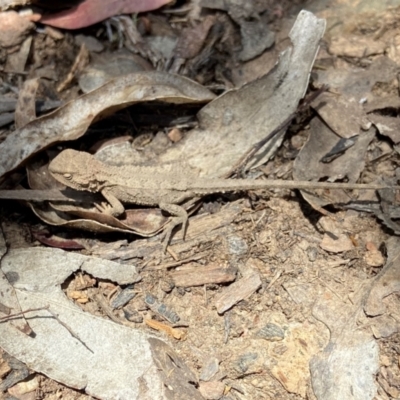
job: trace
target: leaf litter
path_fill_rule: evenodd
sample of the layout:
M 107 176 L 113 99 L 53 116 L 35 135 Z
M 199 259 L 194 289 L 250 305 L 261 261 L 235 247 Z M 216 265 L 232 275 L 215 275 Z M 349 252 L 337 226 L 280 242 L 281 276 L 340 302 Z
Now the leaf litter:
M 75 237 L 90 256 L 53 249 L 32 248 L 7 250 L 4 241 L 1 267 L 3 292 L 8 294 L 0 303 L 1 317 L 36 308 L 43 308 L 0 323 L 1 347 L 34 370 L 100 398 L 168 398 L 166 388 L 171 387 L 186 398 L 202 398 L 195 386 L 199 379 L 177 357 L 169 345 L 138 328 L 143 308 L 139 296 L 133 297 L 123 312 L 110 311 L 102 299 L 110 299 L 121 284 L 142 288 L 136 270 L 142 275 L 146 290 L 152 291 L 160 310 L 150 309 L 154 317 L 163 319 L 164 307 L 171 314 L 179 315 L 185 331 L 192 344 L 173 342 L 192 369 L 204 365 L 211 356 L 217 360 L 216 372 L 200 383 L 200 392 L 207 398 L 220 398 L 229 385 L 231 398 L 258 398 L 267 392 L 284 399 L 311 396 L 322 399 L 371 398 L 384 392 L 396 398 L 396 387 L 391 380 L 397 363 L 385 360 L 385 373 L 379 373 L 380 342 L 398 333 L 398 326 L 391 317 L 397 315 L 396 284 L 397 239 L 379 229 L 375 221 L 355 211 L 344 211 L 305 222 L 300 205 L 276 196 L 267 201 L 252 197 L 250 201 L 236 200 L 222 207 L 219 201 L 202 205 L 209 214 L 192 215 L 185 241 L 179 231 L 165 257 L 157 240 L 112 241 L 102 238 Z M 60 142 L 82 140 L 90 125 L 132 105 L 152 100 L 175 104 L 209 103 L 198 112 L 199 127 L 188 131 L 173 147 L 157 134 L 148 146 L 136 149 L 121 142 L 107 144 L 95 155 L 115 165 L 128 162 L 154 163 L 164 170 L 178 165 L 193 169 L 200 176 L 221 177 L 235 166 L 245 152 L 260 141 L 294 112 L 308 85 L 309 76 L 325 23 L 308 13 L 301 12 L 290 34 L 292 45 L 281 56 L 278 64 L 269 74 L 214 99 L 213 93 L 184 78 L 157 73 L 137 73 L 113 80 L 46 116 L 24 124 L 0 144 L 2 155 L 11 154 L 1 166 L 6 183 L 20 164 L 27 164 L 31 189 L 47 189 L 56 187 L 46 174 L 46 161 L 41 158 L 42 151 Z M 298 117 L 286 142 L 281 132 L 260 151 L 247 168 L 256 175 L 259 166 L 266 176 L 283 177 L 292 169 L 294 179 L 359 181 L 360 177 L 369 182 L 393 177 L 396 136 L 387 134 L 387 150 L 380 142 L 382 135 L 395 129 L 398 98 L 394 94 L 397 64 L 385 55 L 372 59 L 367 67 L 340 59 L 340 67 L 318 70 L 317 84 L 328 83 L 332 90 L 316 99 L 306 124 Z M 81 228 L 99 232 L 134 232 L 143 236 L 154 236 L 169 221 L 158 210 L 128 209 L 125 221 L 107 219 L 93 209 L 91 200 L 86 208 L 33 202 L 29 205 L 46 224 Z M 304 192 L 303 196 L 316 210 L 327 205 L 346 204 L 346 208 L 373 212 L 396 232 L 394 195 L 324 191 L 318 197 Z M 97 306 L 115 322 L 99 319 L 95 301 L 73 304 L 60 287 L 66 281 L 79 289 L 75 299 L 96 298 L 96 290 L 103 292 Z M 185 293 L 179 290 L 191 283 L 206 285 L 209 298 L 194 289 Z M 365 58 L 383 51 L 353 53 L 344 49 L 339 56 Z M 332 56 L 322 49 L 315 64 L 327 64 Z M 170 378 L 171 367 L 185 371 L 182 378 Z M 121 365 L 141 358 L 145 369 L 135 364 L 122 370 Z M 217 342 L 232 352 L 230 357 L 214 348 Z M 11 238 L 14 227 L 3 222 L 3 232 Z M 83 284 L 88 278 L 98 282 L 98 290 Z M 279 164 L 282 157 L 289 157 L 289 168 Z M 98 380 L 104 359 L 111 361 Z M 296 124 L 304 127 L 296 136 L 291 132 Z M 349 44 L 365 46 L 367 38 Z M 225 254 L 213 265 L 213 254 Z M 333 45 L 339 41 L 331 40 L 330 52 L 339 52 Z M 92 373 L 76 366 L 92 365 Z M 388 257 L 385 265 L 383 246 L 387 248 Z M 218 287 L 219 282 L 233 282 L 225 287 Z M 259 371 L 267 371 L 267 378 L 260 378 Z M 390 34 L 377 43 L 382 47 Z M 219 327 L 211 335 L 209 326 Z M 51 159 L 55 149 L 47 150 Z M 126 343 L 136 343 L 127 350 Z

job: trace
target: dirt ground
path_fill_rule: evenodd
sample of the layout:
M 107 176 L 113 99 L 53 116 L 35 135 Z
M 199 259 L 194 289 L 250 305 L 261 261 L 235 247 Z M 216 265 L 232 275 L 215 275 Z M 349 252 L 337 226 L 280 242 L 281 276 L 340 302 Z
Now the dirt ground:
M 7 255 L 19 249 L 53 248 L 135 267 L 141 278 L 124 284 L 80 270 L 72 271 L 60 284 L 64 295 L 84 312 L 165 340 L 196 378 L 191 384 L 198 392 L 198 398 L 231 400 L 292 399 L 400 399 L 399 272 L 396 204 L 399 194 L 353 192 L 345 198 L 329 188 L 320 196 L 297 190 L 272 189 L 208 195 L 190 211 L 189 226 L 185 240 L 178 231 L 165 255 L 162 251 L 161 232 L 169 217 L 156 208 L 131 210 L 119 226 L 102 217 L 92 218 L 98 210 L 73 211 L 33 202 L 0 201 L 0 222 Z M 330 89 L 296 115 L 268 160 L 245 172 L 246 178 L 290 179 L 353 182 L 394 182 L 398 177 L 399 143 L 400 1 L 264 1 L 213 2 L 183 1 L 137 15 L 129 21 L 115 18 L 76 30 L 37 23 L 22 42 L 12 47 L 0 47 L 1 93 L 27 103 L 26 108 L 20 107 L 0 129 L 0 140 L 34 120 L 35 99 L 41 99 L 44 113 L 70 101 L 111 79 L 131 72 L 156 70 L 176 73 L 196 81 L 216 96 L 264 76 L 275 65 L 282 51 L 289 46 L 288 34 L 302 8 L 328 21 L 312 70 L 307 93 L 313 93 L 328 83 Z M 55 189 L 43 171 L 61 149 L 72 148 L 93 153 L 100 150 L 117 165 L 133 153 L 155 161 L 198 124 L 196 113 L 213 99 L 198 93 L 196 99 L 163 103 L 163 99 L 178 95 L 151 98 L 143 89 L 144 100 L 129 112 L 116 103 L 107 116 L 93 117 L 80 134 L 49 145 L 43 137 L 39 150 L 23 165 L 2 178 L 1 189 Z M 15 354 L 9 355 L 0 339 L 0 399 L 84 400 L 93 399 L 77 381 L 75 389 L 50 378 L 32 361 L 22 364 Z M 79 109 L 60 114 L 59 125 L 80 117 Z M 328 130 L 341 133 L 340 150 L 333 151 Z M 40 78 L 38 86 L 21 88 L 28 79 Z M 193 398 L 186 392 L 170 394 L 175 399 Z M 108 339 L 109 357 L 113 355 L 112 338 Z M 105 93 L 87 102 L 104 101 Z M 76 369 L 85 373 L 84 367 L 76 361 Z M 109 358 L 101 367 L 108 372 Z M 256 28 L 248 22 L 263 21 Z M 137 31 L 129 31 L 133 19 Z M 84 109 L 79 124 L 84 125 Z M 5 316 L 0 302 L 0 317 Z

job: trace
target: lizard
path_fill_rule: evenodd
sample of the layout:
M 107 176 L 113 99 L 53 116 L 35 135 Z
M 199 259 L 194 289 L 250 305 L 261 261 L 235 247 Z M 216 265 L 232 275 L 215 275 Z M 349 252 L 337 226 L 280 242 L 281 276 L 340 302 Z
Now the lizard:
M 206 195 L 219 193 L 274 188 L 303 189 L 364 189 L 375 190 L 387 188 L 384 184 L 375 183 L 369 184 L 364 184 L 333 182 L 296 181 L 276 180 L 264 180 L 209 178 L 196 177 L 192 174 L 177 171 L 169 172 L 161 172 L 153 166 L 132 165 L 122 166 L 112 166 L 103 163 L 88 153 L 71 149 L 66 149 L 57 155 L 49 164 L 49 172 L 58 181 L 66 186 L 77 190 L 101 193 L 108 203 L 96 207 L 106 214 L 117 217 L 124 213 L 125 209 L 122 203 L 126 203 L 147 206 L 156 206 L 170 214 L 172 218 L 171 222 L 164 232 L 164 252 L 168 245 L 174 228 L 182 224 L 184 233 L 188 222 L 188 215 L 182 204 L 188 200 Z M 399 189 L 399 185 L 392 188 Z

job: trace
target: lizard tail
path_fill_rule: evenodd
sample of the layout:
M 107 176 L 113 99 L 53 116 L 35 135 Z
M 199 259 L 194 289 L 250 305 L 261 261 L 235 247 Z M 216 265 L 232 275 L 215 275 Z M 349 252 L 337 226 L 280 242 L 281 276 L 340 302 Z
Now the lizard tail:
M 274 180 L 259 180 L 237 179 L 203 179 L 202 180 L 193 182 L 190 186 L 190 189 L 197 194 L 202 195 L 235 191 L 241 191 L 261 189 L 277 189 L 281 188 L 296 189 L 352 189 L 375 190 L 388 188 L 388 186 L 380 183 L 362 184 L 352 183 L 330 182 L 296 181 Z M 391 189 L 400 189 L 400 186 L 392 186 Z

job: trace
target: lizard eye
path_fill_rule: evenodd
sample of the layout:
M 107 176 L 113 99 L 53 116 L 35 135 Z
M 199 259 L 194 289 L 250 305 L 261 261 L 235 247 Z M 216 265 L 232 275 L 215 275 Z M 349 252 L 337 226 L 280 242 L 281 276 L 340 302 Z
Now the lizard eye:
M 66 173 L 64 173 L 63 176 L 65 179 L 70 180 L 72 179 L 72 174 Z

